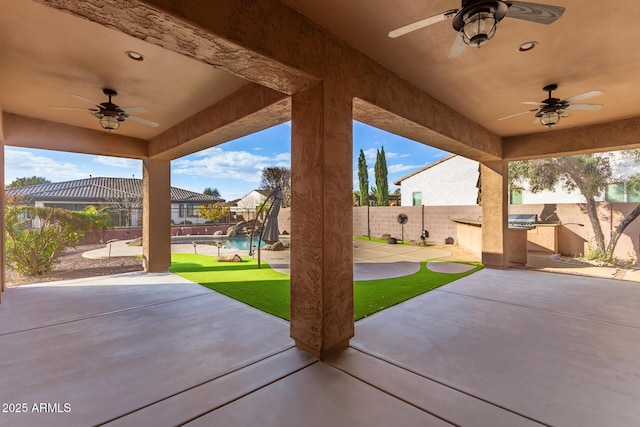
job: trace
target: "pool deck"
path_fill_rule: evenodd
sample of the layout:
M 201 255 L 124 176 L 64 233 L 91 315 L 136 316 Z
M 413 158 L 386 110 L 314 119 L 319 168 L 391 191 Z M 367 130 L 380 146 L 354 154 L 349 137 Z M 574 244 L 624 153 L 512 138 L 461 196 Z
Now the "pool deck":
M 443 259 L 455 259 L 459 261 L 480 261 L 476 257 L 453 246 L 422 247 L 405 245 L 386 245 L 368 241 L 354 240 L 354 280 L 371 280 L 404 276 L 415 273 L 419 270 L 421 261 L 434 258 Z M 128 246 L 126 241 L 116 241 L 102 248 L 83 253 L 85 258 L 101 258 L 123 256 L 136 256 L 142 254 L 142 246 Z M 171 253 L 195 253 L 213 256 L 220 254 L 238 253 L 241 257 L 249 257 L 248 250 L 234 250 L 226 248 L 218 249 L 215 245 L 201 244 L 173 244 Z M 289 250 L 279 251 L 260 250 L 260 257 L 275 270 L 286 274 L 290 273 L 290 263 Z
M 362 240 L 354 240 L 354 280 L 369 280 L 402 276 L 414 273 L 418 270 L 420 262 L 432 258 L 470 262 L 480 262 L 479 258 L 455 245 L 440 245 L 425 247 L 402 245 L 388 245 Z M 623 269 L 607 266 L 600 266 L 574 261 L 561 260 L 557 255 L 530 251 L 526 268 L 547 272 L 640 282 L 640 269 Z M 289 274 L 289 251 L 262 251 L 261 256 L 274 270 Z M 111 243 L 111 256 L 134 256 L 142 254 L 142 247 L 129 247 L 124 240 Z M 215 256 L 218 252 L 218 248 L 212 245 L 198 244 L 195 250 L 199 253 Z M 109 246 L 82 254 L 88 258 L 101 258 L 109 256 Z M 194 253 L 193 244 L 174 244 L 171 253 Z M 238 253 L 244 257 L 248 257 L 248 251 L 221 249 L 220 253 Z

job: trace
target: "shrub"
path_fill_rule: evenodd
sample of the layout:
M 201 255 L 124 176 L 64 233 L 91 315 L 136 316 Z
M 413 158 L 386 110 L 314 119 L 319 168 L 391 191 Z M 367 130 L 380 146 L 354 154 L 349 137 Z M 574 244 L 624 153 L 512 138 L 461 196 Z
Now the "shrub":
M 5 211 L 6 259 L 6 264 L 23 275 L 31 276 L 45 274 L 49 272 L 56 261 L 68 248 L 77 246 L 89 226 L 87 218 L 84 214 L 63 209 L 44 207 L 8 206 Z M 34 228 L 32 224 L 37 224 L 40 228 Z
M 618 261 L 613 254 L 612 251 L 603 250 L 599 248 L 592 238 L 587 244 L 586 252 L 584 257 L 588 260 L 593 261 L 597 261 L 610 264 L 614 264 L 618 262 Z
M 94 238 L 96 243 L 103 243 L 105 239 L 107 229 L 113 226 L 111 216 L 106 210 L 93 206 L 88 206 L 83 212 L 86 217 L 88 230 Z

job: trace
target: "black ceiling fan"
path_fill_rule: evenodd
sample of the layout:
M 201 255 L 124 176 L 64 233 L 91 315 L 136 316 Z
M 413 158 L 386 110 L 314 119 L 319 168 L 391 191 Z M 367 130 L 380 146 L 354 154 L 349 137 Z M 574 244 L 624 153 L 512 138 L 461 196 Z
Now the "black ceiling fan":
M 604 92 L 596 90 L 569 97 L 564 99 L 554 98 L 551 91 L 557 90 L 558 84 L 551 84 L 544 87 L 543 90 L 548 93 L 548 98 L 540 102 L 530 101 L 521 102 L 524 104 L 536 105 L 538 107 L 530 110 L 500 118 L 498 121 L 533 112 L 535 112 L 535 119 L 534 123 L 540 123 L 549 128 L 558 123 L 561 117 L 568 117 L 563 115 L 568 110 L 583 110 L 590 111 L 599 110 L 603 104 L 575 104 L 574 102 L 602 95 Z
M 108 97 L 108 101 L 101 103 L 97 103 L 81 96 L 74 94 L 70 95 L 84 102 L 91 104 L 94 108 L 58 107 L 51 107 L 55 109 L 75 110 L 88 111 L 97 118 L 99 119 L 102 127 L 109 132 L 111 132 L 119 128 L 120 123 L 128 119 L 132 120 L 147 126 L 156 127 L 160 124 L 153 121 L 131 115 L 133 113 L 146 113 L 150 112 L 147 108 L 139 106 L 131 107 L 120 107 L 112 102 L 112 97 L 117 96 L 117 92 L 112 89 L 104 88 L 103 93 Z
M 519 19 L 544 24 L 550 24 L 559 18 L 564 13 L 565 7 L 516 1 L 508 1 L 496 0 L 492 1 L 482 0 L 462 0 L 462 5 L 460 9 L 452 9 L 442 13 L 404 26 L 390 32 L 388 37 L 395 38 L 436 23 L 449 19 L 453 19 L 453 29 L 460 34 L 455 40 L 448 57 L 453 58 L 460 56 L 466 49 L 468 45 L 479 47 L 488 41 L 495 33 L 497 25 L 504 17 Z

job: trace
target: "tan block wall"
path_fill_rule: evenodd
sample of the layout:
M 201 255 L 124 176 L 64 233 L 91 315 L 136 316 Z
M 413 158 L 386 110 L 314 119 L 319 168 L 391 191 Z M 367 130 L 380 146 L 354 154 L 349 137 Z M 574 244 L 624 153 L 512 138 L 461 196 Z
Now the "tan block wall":
M 405 213 L 409 219 L 404 228 L 405 240 L 416 240 L 420 237 L 424 217 L 424 228 L 428 230 L 430 235 L 428 241 L 436 243 L 444 243 L 447 238 L 454 238 L 454 243 L 458 244 L 458 232 L 452 219 L 457 218 L 478 219 L 481 215 L 481 208 L 477 206 L 445 206 L 441 207 L 421 206 L 404 207 L 353 207 L 353 236 L 367 236 L 367 215 L 370 219 L 371 237 L 379 237 L 386 232 L 397 238 L 401 238 L 401 228 L 396 219 L 398 214 Z M 540 220 L 561 221 L 562 225 L 555 227 L 542 226 L 528 233 L 528 251 L 546 251 L 550 253 L 559 253 L 566 256 L 574 256 L 585 253 L 586 247 L 593 234 L 589 220 L 581 204 L 538 204 L 534 205 L 509 205 L 509 214 L 536 214 Z M 640 220 L 637 220 L 627 227 L 616 248 L 615 255 L 620 259 L 637 261 L 640 253 Z M 614 227 L 636 206 L 632 204 L 616 203 L 612 204 L 602 202 L 599 207 L 601 224 L 606 239 L 610 234 L 612 217 Z M 290 208 L 282 208 L 279 217 L 280 231 L 286 230 L 290 233 Z M 553 243 L 553 234 L 557 232 L 557 243 Z
M 396 238 L 402 238 L 402 227 L 397 221 L 397 216 L 402 213 L 408 215 L 408 221 L 404 227 L 404 240 L 419 240 L 423 228 L 429 232 L 428 242 L 443 243 L 449 239 L 453 239 L 457 244 L 457 237 L 456 226 L 452 219 L 459 218 L 472 218 L 477 219 L 481 214 L 481 208 L 477 206 L 401 206 L 399 207 L 355 207 L 353 217 L 353 234 L 359 236 L 368 236 L 367 224 L 369 224 L 370 236 L 378 238 L 387 233 Z

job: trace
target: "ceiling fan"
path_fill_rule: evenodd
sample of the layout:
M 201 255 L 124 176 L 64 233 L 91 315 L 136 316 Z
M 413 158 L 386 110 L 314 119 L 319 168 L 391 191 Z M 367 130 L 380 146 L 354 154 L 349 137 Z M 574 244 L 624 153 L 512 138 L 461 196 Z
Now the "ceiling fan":
M 91 104 L 94 108 L 57 107 L 51 107 L 55 109 L 74 110 L 88 111 L 97 118 L 98 118 L 102 127 L 109 132 L 111 132 L 119 128 L 120 123 L 128 119 L 132 120 L 147 126 L 156 127 L 160 124 L 153 121 L 131 115 L 133 113 L 146 113 L 150 112 L 147 108 L 139 106 L 131 107 L 120 107 L 112 102 L 112 97 L 117 96 L 117 92 L 112 89 L 104 88 L 103 92 L 108 98 L 108 102 L 97 103 L 81 96 L 74 94 L 70 95 L 84 102 Z
M 459 35 L 455 40 L 448 57 L 453 58 L 460 56 L 466 49 L 468 45 L 479 47 L 492 38 L 496 31 L 497 25 L 504 17 L 519 19 L 544 24 L 550 24 L 559 18 L 566 8 L 556 6 L 516 1 L 488 0 L 462 0 L 462 5 L 460 9 L 452 9 L 442 13 L 404 26 L 390 32 L 388 36 L 392 38 L 396 38 L 427 26 L 449 19 L 453 19 L 453 28 Z
M 526 104 L 535 105 L 539 107 L 519 113 L 511 115 L 498 119 L 499 121 L 536 111 L 534 123 L 540 123 L 549 128 L 558 123 L 561 117 L 568 117 L 563 115 L 568 110 L 583 110 L 590 111 L 599 110 L 603 104 L 574 104 L 573 102 L 582 100 L 598 96 L 603 95 L 603 91 L 591 91 L 563 99 L 560 99 L 552 97 L 552 91 L 557 90 L 558 84 L 551 84 L 544 87 L 543 90 L 548 93 L 548 98 L 542 102 L 526 101 L 521 103 Z

